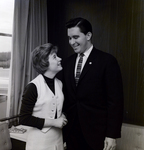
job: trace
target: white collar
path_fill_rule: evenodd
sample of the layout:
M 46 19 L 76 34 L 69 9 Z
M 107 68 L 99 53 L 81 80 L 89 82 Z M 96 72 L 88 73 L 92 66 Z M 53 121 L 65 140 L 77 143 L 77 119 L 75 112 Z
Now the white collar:
M 83 53 L 85 57 L 86 55 L 87 59 L 90 54 L 93 48 L 93 44 L 90 48 Z M 80 55 L 81 54 L 78 54 L 78 58 Z

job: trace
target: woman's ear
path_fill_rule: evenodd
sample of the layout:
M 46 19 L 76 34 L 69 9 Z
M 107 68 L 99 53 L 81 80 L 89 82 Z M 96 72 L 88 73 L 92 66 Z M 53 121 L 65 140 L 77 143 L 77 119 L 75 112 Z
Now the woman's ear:
M 93 33 L 89 32 L 86 34 L 87 40 L 91 40 L 92 34 Z

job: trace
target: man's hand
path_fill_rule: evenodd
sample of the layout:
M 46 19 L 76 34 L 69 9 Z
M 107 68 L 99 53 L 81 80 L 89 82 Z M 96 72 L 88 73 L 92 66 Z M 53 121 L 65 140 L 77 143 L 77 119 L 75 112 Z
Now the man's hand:
M 104 149 L 102 150 L 115 150 L 116 148 L 116 139 L 106 137 L 104 143 Z

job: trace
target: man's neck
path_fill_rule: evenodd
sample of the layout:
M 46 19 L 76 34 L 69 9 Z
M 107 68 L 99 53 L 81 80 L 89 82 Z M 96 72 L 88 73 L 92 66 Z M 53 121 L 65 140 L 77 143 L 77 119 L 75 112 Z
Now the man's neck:
M 83 53 L 89 50 L 93 45 L 94 44 L 90 43 L 89 44 L 87 48 Z

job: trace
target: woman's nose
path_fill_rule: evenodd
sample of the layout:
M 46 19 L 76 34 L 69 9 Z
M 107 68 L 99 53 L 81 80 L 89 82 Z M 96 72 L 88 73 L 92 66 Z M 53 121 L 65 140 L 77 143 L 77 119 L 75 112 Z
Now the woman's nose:
M 63 59 L 59 57 L 58 56 L 58 60 L 61 61 Z

